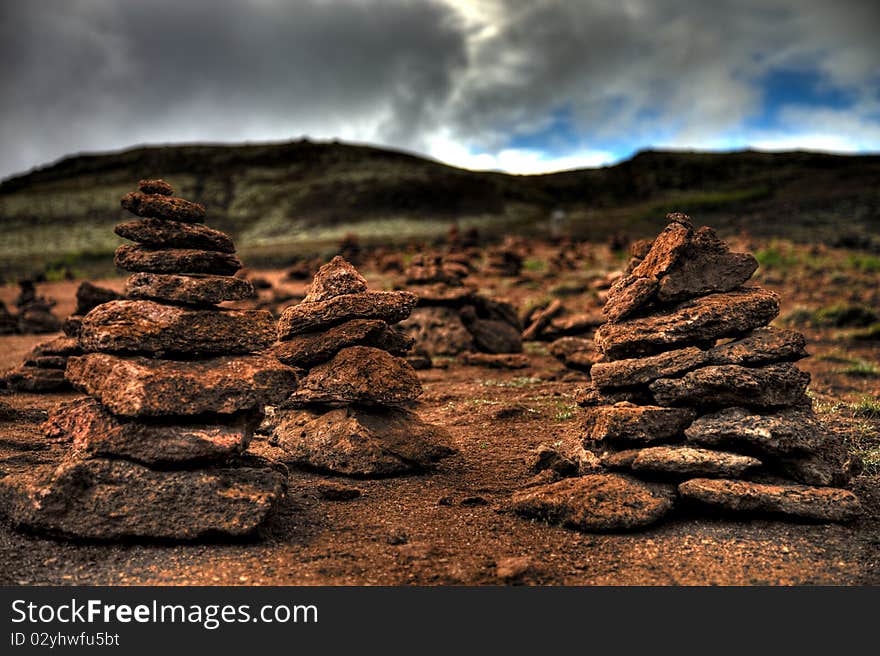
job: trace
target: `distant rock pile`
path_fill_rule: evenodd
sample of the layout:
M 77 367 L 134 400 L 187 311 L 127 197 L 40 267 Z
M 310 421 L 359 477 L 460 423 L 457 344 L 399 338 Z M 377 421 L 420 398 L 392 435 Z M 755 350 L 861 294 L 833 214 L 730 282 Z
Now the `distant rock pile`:
M 122 199 L 122 206 L 143 219 L 117 225 L 116 233 L 138 243 L 118 247 L 116 265 L 133 273 L 126 283 L 126 298 L 102 303 L 83 316 L 79 338 L 86 355 L 69 358 L 66 377 L 90 396 L 60 405 L 43 426 L 47 437 L 71 443 L 71 455 L 61 466 L 35 471 L 31 477 L 5 477 L 0 488 L 4 509 L 15 523 L 39 530 L 70 536 L 101 539 L 136 538 L 191 539 L 208 536 L 249 534 L 263 521 L 283 494 L 287 477 L 262 461 L 241 456 L 261 416 L 263 404 L 279 402 L 296 384 L 296 372 L 269 356 L 251 355 L 274 342 L 275 323 L 268 311 L 219 309 L 216 303 L 252 296 L 250 284 L 231 276 L 240 266 L 230 237 L 203 225 L 204 207 L 176 197 L 167 182 L 148 180 Z
M 475 288 L 465 284 L 464 280 L 469 273 L 468 267 L 451 256 L 437 255 L 417 255 L 412 260 L 406 272 L 406 286 L 419 296 L 417 306 L 409 318 L 402 323 L 402 328 L 415 339 L 416 349 L 424 351 L 430 356 L 453 356 L 470 352 L 494 354 L 518 353 L 522 351 L 522 329 L 515 308 L 508 303 L 493 300 L 477 293 Z
M 50 333 L 60 331 L 61 323 L 52 311 L 55 301 L 38 295 L 33 281 L 27 279 L 19 282 L 20 288 L 20 294 L 16 301 L 16 305 L 18 309 L 17 324 L 18 332 L 22 334 L 33 334 Z
M 416 373 L 402 357 L 410 348 L 413 341 L 393 325 L 407 317 L 416 305 L 417 295 L 407 291 L 368 291 L 366 281 L 350 263 L 338 256 L 319 270 L 303 302 L 285 309 L 278 324 L 278 342 L 271 351 L 285 364 L 307 370 L 297 389 L 278 411 L 272 440 L 286 452 L 289 463 L 349 476 L 384 476 L 429 468 L 453 451 L 443 444 L 449 438 L 444 430 L 426 423 L 407 407 L 423 392 Z
M 74 314 L 67 317 L 61 326 L 65 334 L 33 347 L 23 364 L 7 374 L 6 383 L 10 389 L 21 392 L 44 393 L 61 391 L 71 387 L 65 376 L 68 358 L 83 354 L 78 338 L 83 316 L 91 309 L 105 302 L 122 298 L 119 294 L 111 290 L 96 286 L 89 282 L 82 282 L 76 292 L 77 306 Z
M 672 214 L 668 225 L 632 270 L 612 287 L 604 311 L 609 320 L 596 332 L 595 343 L 606 360 L 592 366 L 592 386 L 579 401 L 588 408 L 586 448 L 601 453 L 602 465 L 627 481 L 626 485 L 639 487 L 643 505 L 621 501 L 619 526 L 607 521 L 605 528 L 631 528 L 657 521 L 678 502 L 714 514 L 721 512 L 772 514 L 818 521 L 849 521 L 861 511 L 858 499 L 850 492 L 838 487 L 846 484 L 853 468 L 842 442 L 815 418 L 806 390 L 810 377 L 792 363 L 806 356 L 804 337 L 799 333 L 767 327 L 779 311 L 777 295 L 757 287 L 743 287 L 758 266 L 750 254 L 731 252 L 709 227 L 694 229 L 686 215 Z M 591 521 L 583 519 L 598 503 L 607 519 L 609 496 L 596 500 L 596 485 L 564 480 L 521 495 L 519 508 L 525 515 L 558 516 L 565 523 L 587 529 Z M 632 522 L 636 506 L 642 508 L 639 521 Z
M 525 246 L 521 239 L 508 237 L 499 245 L 488 248 L 484 273 L 489 276 L 508 277 L 517 277 L 521 275 L 525 256 Z

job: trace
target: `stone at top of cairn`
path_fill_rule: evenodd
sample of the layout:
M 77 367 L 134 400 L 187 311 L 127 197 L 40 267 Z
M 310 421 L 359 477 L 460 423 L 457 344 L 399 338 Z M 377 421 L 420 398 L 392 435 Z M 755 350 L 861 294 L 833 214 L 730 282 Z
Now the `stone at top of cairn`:
M 205 206 L 172 195 L 174 191 L 172 186 L 163 180 L 140 180 L 138 191 L 125 194 L 120 201 L 123 208 L 140 217 L 155 218 L 194 223 L 202 222 L 206 214 Z
M 365 292 L 367 287 L 366 279 L 348 262 L 342 257 L 337 255 L 328 263 L 323 265 L 315 275 L 303 302 L 317 302 L 343 295 Z
M 144 179 L 139 181 L 138 186 L 139 191 L 145 194 L 153 194 L 167 196 L 173 196 L 175 192 L 173 186 L 161 179 Z

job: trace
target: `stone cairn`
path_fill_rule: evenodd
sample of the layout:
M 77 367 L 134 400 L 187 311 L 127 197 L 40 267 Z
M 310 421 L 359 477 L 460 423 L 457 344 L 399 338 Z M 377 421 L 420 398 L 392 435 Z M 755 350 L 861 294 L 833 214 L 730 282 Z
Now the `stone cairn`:
M 521 275 L 526 251 L 526 245 L 522 239 L 508 237 L 500 244 L 487 249 L 486 263 L 483 274 L 490 276 L 509 277 L 515 278 Z
M 467 266 L 444 255 L 417 255 L 412 260 L 406 272 L 406 286 L 418 295 L 417 307 L 402 325 L 403 329 L 415 339 L 416 350 L 431 356 L 456 356 L 464 353 L 469 364 L 482 364 L 481 355 L 517 354 L 522 352 L 522 327 L 514 307 L 507 303 L 493 300 L 477 293 L 475 288 L 465 284 L 464 280 L 469 273 Z
M 117 225 L 115 233 L 138 243 L 117 248 L 115 263 L 132 274 L 126 284 L 126 298 L 100 304 L 82 318 L 79 338 L 86 355 L 69 358 L 66 376 L 89 396 L 58 406 L 43 426 L 46 437 L 71 443 L 71 454 L 60 466 L 2 479 L 3 508 L 13 522 L 33 529 L 75 537 L 106 539 L 133 538 L 190 539 L 211 536 L 237 536 L 250 533 L 262 523 L 284 493 L 287 475 L 257 458 L 242 455 L 262 415 L 263 404 L 281 401 L 296 384 L 296 372 L 272 357 L 252 354 L 274 342 L 275 322 L 268 311 L 219 309 L 216 303 L 253 296 L 250 284 L 231 276 L 241 266 L 229 236 L 202 225 L 204 207 L 176 197 L 167 182 L 152 180 L 140 182 L 140 190 L 123 196 L 122 206 L 142 219 Z
M 758 266 L 751 254 L 731 252 L 709 227 L 694 229 L 686 215 L 672 214 L 668 225 L 638 264 L 612 288 L 604 309 L 609 321 L 596 332 L 595 343 L 605 359 L 592 367 L 592 384 L 578 401 L 588 409 L 586 448 L 601 454 L 602 469 L 616 472 L 569 479 L 518 494 L 518 510 L 527 516 L 550 516 L 581 529 L 596 528 L 595 515 L 602 515 L 604 529 L 635 528 L 659 520 L 678 502 L 708 514 L 729 513 L 771 514 L 815 521 L 847 521 L 860 514 L 859 500 L 844 488 L 854 468 L 840 439 L 817 420 L 805 392 L 810 377 L 792 363 L 806 356 L 804 335 L 767 326 L 779 312 L 777 295 L 761 288 L 744 286 Z M 629 495 L 619 494 L 619 508 L 598 496 L 597 487 L 629 490 Z
M 428 469 L 453 451 L 443 443 L 449 441 L 447 432 L 423 421 L 408 407 L 423 391 L 415 371 L 403 358 L 413 341 L 393 325 L 407 317 L 418 301 L 416 295 L 407 291 L 368 291 L 366 281 L 350 263 L 338 256 L 318 271 L 304 301 L 283 311 L 278 327 L 278 342 L 271 351 L 284 363 L 307 371 L 294 393 L 277 409 L 271 442 L 283 449 L 290 464 L 348 476 L 384 476 Z
M 68 358 L 83 354 L 78 338 L 83 316 L 94 307 L 108 301 L 120 299 L 120 295 L 112 290 L 106 289 L 85 281 L 81 283 L 76 293 L 77 305 L 74 313 L 66 318 L 61 327 L 65 334 L 35 346 L 26 358 L 23 364 L 7 374 L 6 382 L 10 389 L 21 392 L 40 393 L 63 391 L 71 387 L 65 375 Z
M 17 324 L 18 332 L 22 334 L 37 334 L 57 332 L 61 327 L 61 323 L 51 310 L 57 304 L 54 300 L 37 295 L 36 286 L 32 280 L 26 279 L 19 282 L 20 290 L 16 303 L 18 309 Z

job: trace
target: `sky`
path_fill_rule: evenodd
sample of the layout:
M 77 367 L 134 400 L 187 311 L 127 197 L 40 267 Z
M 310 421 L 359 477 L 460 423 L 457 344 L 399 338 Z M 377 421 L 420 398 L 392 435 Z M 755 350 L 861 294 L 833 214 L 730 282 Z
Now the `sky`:
M 880 2 L 872 0 L 293 0 L 0 0 L 0 179 L 75 153 L 109 151 L 144 144 L 338 139 L 403 149 L 467 168 L 536 173 L 614 163 L 646 148 L 712 150 L 814 150 L 849 153 L 880 152 Z

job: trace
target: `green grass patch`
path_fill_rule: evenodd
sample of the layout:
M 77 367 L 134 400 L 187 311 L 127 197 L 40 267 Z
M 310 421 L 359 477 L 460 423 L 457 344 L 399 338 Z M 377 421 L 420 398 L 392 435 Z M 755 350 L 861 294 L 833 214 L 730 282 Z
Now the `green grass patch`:
M 543 382 L 540 378 L 534 377 L 515 377 L 508 381 L 501 381 L 493 379 L 489 379 L 480 381 L 480 385 L 491 387 L 514 388 L 522 388 Z
M 880 272 L 880 256 L 870 254 L 858 253 L 849 253 L 845 260 L 845 266 L 850 269 L 854 269 L 864 273 L 876 273 Z
M 867 419 L 880 419 L 880 400 L 868 395 L 864 395 L 859 401 L 849 404 L 850 409 L 855 417 Z
M 845 304 L 834 304 L 836 305 L 820 308 L 797 307 L 783 318 L 783 322 L 792 325 L 818 327 L 862 327 L 872 325 L 878 321 L 878 316 L 875 311 L 863 305 Z
M 847 366 L 838 370 L 837 373 L 853 376 L 872 378 L 880 378 L 880 366 L 871 362 L 863 360 L 858 360 Z
M 548 266 L 547 262 L 543 259 L 533 258 L 526 258 L 523 263 L 524 270 L 532 272 L 543 272 L 547 270 Z

